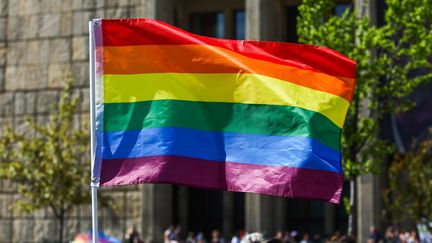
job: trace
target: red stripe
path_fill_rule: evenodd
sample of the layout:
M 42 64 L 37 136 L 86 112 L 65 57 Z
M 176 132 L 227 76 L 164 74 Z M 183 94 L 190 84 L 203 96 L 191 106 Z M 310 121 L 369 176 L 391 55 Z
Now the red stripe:
M 249 192 L 258 193 L 295 198 L 304 198 L 325 200 L 334 203 L 339 203 L 342 189 L 343 179 L 343 175 L 336 173 L 323 171 L 280 166 L 269 166 L 245 164 L 226 162 L 227 163 L 175 156 L 150 156 L 145 157 L 126 159 L 105 160 L 102 162 L 101 177 L 101 186 L 109 186 L 124 185 L 146 183 L 172 183 L 204 188 L 217 189 L 239 192 Z
M 103 40 L 104 46 L 154 45 L 178 45 L 187 44 L 210 45 L 225 48 L 249 57 L 304 69 L 328 74 L 334 76 L 355 79 L 355 62 L 348 58 L 333 50 L 323 47 L 301 44 L 274 42 L 243 41 L 219 39 L 195 35 L 175 27 L 162 22 L 150 19 L 134 19 L 106 20 L 102 20 Z

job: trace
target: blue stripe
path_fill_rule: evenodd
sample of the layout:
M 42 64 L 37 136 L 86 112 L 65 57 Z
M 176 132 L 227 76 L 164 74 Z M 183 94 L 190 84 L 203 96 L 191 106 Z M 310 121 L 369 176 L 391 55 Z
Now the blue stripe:
M 201 159 L 224 162 L 225 161 L 249 164 L 284 166 L 300 168 L 315 169 L 342 173 L 340 153 L 310 138 L 299 137 L 274 136 L 250 134 L 215 132 L 203 131 L 181 128 L 150 128 L 139 130 L 133 130 L 118 132 L 104 132 L 103 159 L 134 158 L 148 156 L 171 155 L 183 156 Z

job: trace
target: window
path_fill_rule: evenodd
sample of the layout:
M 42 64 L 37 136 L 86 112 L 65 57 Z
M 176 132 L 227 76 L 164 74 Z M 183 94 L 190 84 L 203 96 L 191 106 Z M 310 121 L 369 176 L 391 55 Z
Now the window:
M 352 8 L 352 4 L 350 3 L 339 3 L 337 4 L 336 5 L 336 6 L 334 10 L 334 14 L 339 17 L 341 17 L 343 14 L 347 9 L 351 9 Z
M 297 27 L 297 18 L 299 14 L 298 6 L 288 6 L 286 9 L 287 30 L 286 33 L 286 41 L 289 42 L 295 43 L 298 42 Z
M 210 12 L 208 13 L 193 13 L 190 15 L 189 28 L 191 32 L 202 35 L 214 37 L 219 38 L 224 38 L 224 28 L 225 24 L 224 17 L 224 12 Z
M 234 24 L 234 29 L 235 33 L 234 34 L 234 38 L 238 40 L 244 40 L 245 38 L 245 20 L 246 22 L 245 16 L 245 12 L 244 10 L 234 11 L 234 19 L 235 17 Z

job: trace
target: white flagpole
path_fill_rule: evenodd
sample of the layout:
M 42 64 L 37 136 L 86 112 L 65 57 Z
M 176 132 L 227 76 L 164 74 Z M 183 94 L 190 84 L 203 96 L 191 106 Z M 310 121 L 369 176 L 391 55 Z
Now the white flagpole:
M 94 34 L 93 21 L 89 21 L 89 66 L 90 88 L 90 123 L 91 127 L 90 131 L 91 147 L 91 159 L 92 171 L 94 166 L 96 149 L 95 136 L 95 43 Z M 93 243 L 98 243 L 98 217 L 97 194 L 97 184 L 92 181 L 91 186 L 92 211 L 92 237 Z M 90 179 L 93 180 L 93 177 Z

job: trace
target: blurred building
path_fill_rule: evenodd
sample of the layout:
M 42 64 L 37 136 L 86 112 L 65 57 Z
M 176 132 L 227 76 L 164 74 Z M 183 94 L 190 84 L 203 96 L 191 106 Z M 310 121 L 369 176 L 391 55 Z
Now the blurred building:
M 76 115 L 77 126 L 89 116 L 88 55 L 88 21 L 94 18 L 129 18 L 146 17 L 159 19 L 195 33 L 222 38 L 297 42 L 296 25 L 300 0 L 60 0 L 0 0 L 0 127 L 10 126 L 23 132 L 23 118 L 28 115 L 35 116 L 41 123 L 46 120 L 52 103 L 57 102 L 61 88 L 68 75 L 76 79 L 75 94 L 81 98 L 81 112 Z M 120 237 L 133 225 L 137 225 L 142 236 L 162 243 L 162 233 L 171 224 L 180 224 L 183 231 L 201 231 L 208 235 L 212 229 L 219 229 L 227 236 L 239 230 L 262 231 L 272 235 L 278 230 L 295 230 L 312 234 L 328 234 L 337 230 L 345 232 L 347 219 L 344 208 L 319 201 L 297 200 L 259 195 L 206 190 L 170 185 L 141 185 L 105 189 L 101 190 L 112 196 L 117 205 L 117 211 L 100 210 L 100 228 Z M 41 210 L 33 214 L 16 213 L 9 208 L 19 196 L 15 192 L 15 186 L 6 181 L 0 181 L 0 242 L 39 242 L 56 237 L 56 222 L 50 210 Z M 358 179 L 359 203 L 357 229 L 360 237 L 367 237 L 369 225 L 380 226 L 381 196 L 380 191 L 382 179 L 368 175 Z M 66 224 L 66 239 L 72 239 L 75 233 L 88 231 L 91 226 L 91 214 L 89 205 L 73 209 Z M 371 1 L 368 14 L 375 23 L 383 24 L 384 0 Z M 364 1 L 339 0 L 334 11 L 336 15 Z M 401 115 L 393 118 L 395 128 L 400 130 L 406 119 Z M 348 186 L 344 186 L 344 194 L 347 194 Z M 365 238 L 360 238 L 360 242 L 365 242 Z

